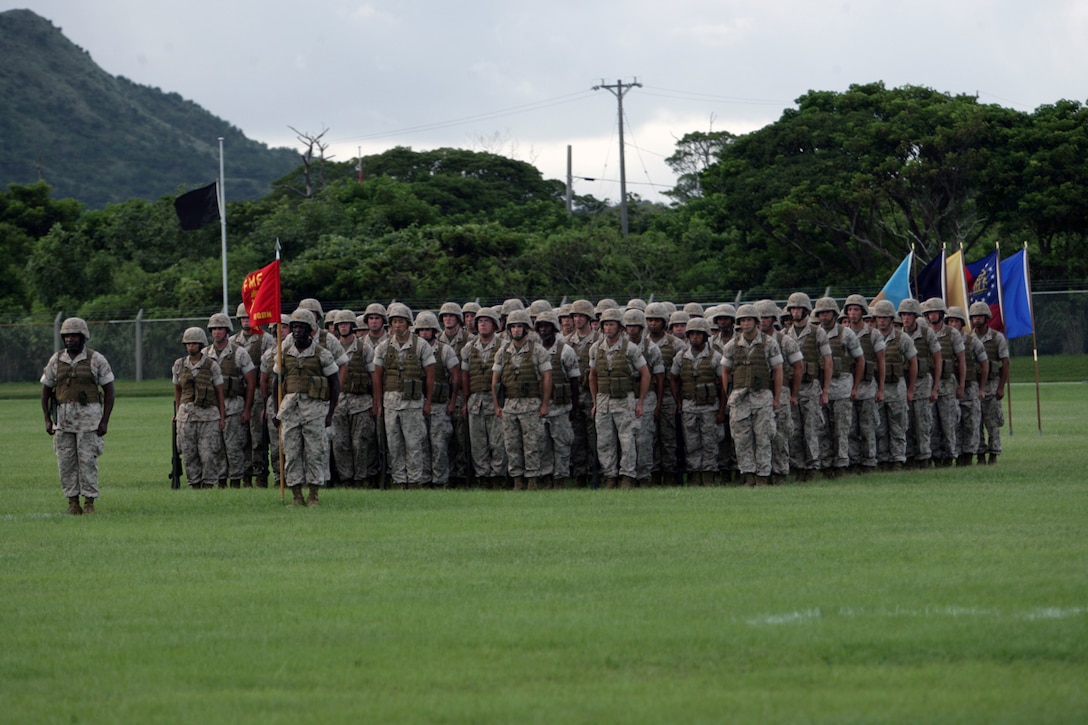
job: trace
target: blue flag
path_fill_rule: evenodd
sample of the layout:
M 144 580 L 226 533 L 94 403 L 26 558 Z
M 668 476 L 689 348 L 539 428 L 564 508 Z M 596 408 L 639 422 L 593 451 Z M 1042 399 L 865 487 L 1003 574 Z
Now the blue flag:
M 983 302 L 989 306 L 992 315 L 988 326 L 998 331 L 1004 332 L 1004 327 L 999 289 L 1000 280 L 998 272 L 999 254 L 995 249 L 993 253 L 975 262 L 966 265 L 965 269 L 969 294 L 969 303 Z
M 913 250 L 901 263 L 874 300 L 887 299 L 897 308 L 902 300 L 911 296 L 910 285 L 910 277 L 913 259 Z
M 1030 298 L 1031 290 L 1027 250 L 1024 249 L 1001 262 L 1002 293 L 1004 308 L 1005 334 L 1010 339 L 1032 334 L 1033 330 L 1033 322 Z

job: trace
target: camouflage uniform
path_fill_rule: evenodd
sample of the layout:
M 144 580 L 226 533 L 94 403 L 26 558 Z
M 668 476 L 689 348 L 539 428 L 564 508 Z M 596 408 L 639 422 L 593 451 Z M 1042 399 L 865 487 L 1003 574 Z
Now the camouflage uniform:
M 877 393 L 885 387 L 877 377 L 885 365 L 884 356 L 886 345 L 883 336 L 876 330 L 863 323 L 860 328 L 851 327 L 864 353 L 863 360 L 858 360 L 856 364 L 865 365 L 862 382 L 853 401 L 854 414 L 849 443 L 849 456 L 851 464 L 870 470 L 875 469 L 878 462 L 877 435 L 879 420 Z
M 980 429 L 980 444 L 977 454 L 989 453 L 991 464 L 1002 451 L 1001 438 L 1001 428 L 1005 422 L 1001 401 L 996 395 L 1002 383 L 1003 369 L 1009 360 L 1009 346 L 1005 335 L 988 327 L 986 334 L 979 338 L 986 349 L 990 364 L 989 375 L 983 386 L 984 398 L 982 405 L 982 423 Z
M 528 330 L 520 346 L 513 339 L 504 344 L 495 355 L 492 370 L 494 374 L 493 384 L 502 385 L 501 417 L 508 473 L 514 480 L 515 489 L 520 489 L 527 484 L 533 489 L 539 486 L 537 480 L 543 475 L 542 463 L 543 453 L 547 446 L 545 421 L 541 414 L 544 401 L 551 401 L 551 356 L 539 343 L 528 340 Z M 520 315 L 511 314 L 510 320 L 519 320 L 524 316 L 526 328 L 530 325 L 528 314 L 518 310 Z M 495 404 L 500 402 L 496 392 Z
M 74 358 L 64 349 L 54 354 L 46 364 L 39 382 L 57 397 L 56 421 L 53 427 L 53 441 L 63 493 L 70 499 L 81 495 L 94 501 L 99 495 L 97 458 L 104 452 L 104 440 L 97 432 L 105 411 L 101 395 L 80 394 L 75 379 L 86 376 L 87 387 L 104 388 L 112 384 L 115 379 L 110 366 L 104 355 L 85 346 Z
M 245 449 L 245 476 L 248 484 L 251 479 L 256 478 L 259 484 L 267 486 L 269 471 L 270 442 L 265 415 L 266 406 L 264 397 L 258 387 L 254 392 L 250 410 L 250 419 L 247 426 Z M 230 338 L 233 344 L 245 348 L 253 364 L 258 367 L 265 353 L 270 350 L 275 350 L 275 340 L 271 334 L 264 332 L 257 334 L 248 333 L 243 329 Z
M 877 448 L 878 461 L 883 464 L 903 464 L 907 461 L 906 448 L 909 407 L 906 394 L 910 381 L 909 377 L 910 363 L 918 355 L 911 335 L 892 328 L 885 339 L 885 392 L 883 402 L 878 404 Z
M 910 325 L 905 318 L 903 332 L 911 337 L 916 349 L 918 362 L 916 382 L 913 399 L 909 406 L 908 431 L 906 441 L 906 451 L 907 459 L 921 466 L 929 465 L 932 455 L 931 435 L 934 403 L 932 399 L 935 367 L 941 355 L 941 346 L 933 331 L 924 320 L 917 320 Z M 921 312 L 920 304 L 916 300 L 911 299 L 902 301 L 899 308 L 900 316 L 912 309 L 916 311 L 909 313 L 920 316 Z
M 499 347 L 499 340 L 496 336 L 486 343 L 478 337 L 466 344 L 462 350 L 461 361 L 462 387 L 469 392 L 466 397 L 466 409 L 472 460 L 477 477 L 481 478 L 483 487 L 500 486 L 502 477 L 506 475 L 505 446 L 501 419 L 496 416 L 491 389 L 491 372 L 495 355 Z
M 960 400 L 960 422 L 957 434 L 959 445 L 960 464 L 971 463 L 979 448 L 980 430 L 982 422 L 982 404 L 980 392 L 980 383 L 988 376 L 989 360 L 983 343 L 971 331 L 962 331 L 966 356 L 966 372 L 967 376 L 963 396 Z
M 821 466 L 821 455 L 820 440 L 826 436 L 827 423 L 820 400 L 824 390 L 824 359 L 832 354 L 825 330 L 807 320 L 802 325 L 793 324 L 785 333 L 795 340 L 803 355 L 804 371 L 798 395 L 798 406 L 791 409 L 793 433 L 790 444 L 791 468 L 798 472 L 818 470 Z
M 468 452 L 465 443 L 468 438 L 467 422 L 463 413 L 464 397 L 462 388 L 458 386 L 453 392 L 456 401 L 452 415 L 453 436 L 449 456 L 450 478 L 463 483 L 467 475 Z M 459 363 L 462 350 L 472 337 L 463 325 L 452 336 L 444 328 L 439 334 L 438 339 L 452 348 Z M 459 305 L 455 303 L 445 303 L 440 310 L 440 323 L 446 314 L 453 314 L 463 321 L 463 314 Z
M 721 356 L 708 342 L 701 351 L 696 352 L 691 345 L 674 358 L 670 372 L 673 380 L 674 391 L 679 393 L 685 452 L 686 469 L 689 475 L 689 480 L 698 483 L 710 483 L 703 477 L 718 470 L 719 445 L 724 435 L 724 427 L 717 419 L 723 408 L 720 389 L 721 367 Z
M 666 382 L 662 398 L 658 402 L 658 410 L 654 451 L 653 474 L 669 484 L 673 482 L 678 463 L 677 450 L 677 401 L 673 396 L 671 386 Z M 662 331 L 658 337 L 654 337 L 652 331 L 647 337 L 659 348 L 667 376 L 671 370 L 673 359 L 686 348 L 686 342 L 666 331 Z M 662 303 L 650 303 L 647 307 L 647 316 L 648 324 L 651 319 L 664 319 L 667 323 L 667 313 Z
M 853 331 L 837 322 L 833 327 L 824 329 L 832 350 L 832 359 L 835 370 L 828 393 L 827 413 L 828 427 L 821 441 L 821 458 L 824 469 L 845 469 L 849 464 L 849 437 L 853 422 L 854 413 L 851 395 L 855 381 L 853 366 L 860 365 L 864 353 Z
M 579 484 L 585 486 L 593 466 L 597 447 L 595 426 L 588 416 L 593 406 L 593 401 L 588 385 L 582 385 L 580 391 L 581 400 L 572 420 L 573 437 L 571 458 L 572 472 L 579 480 Z M 585 334 L 580 334 L 577 330 L 565 340 L 574 350 L 578 358 L 580 368 L 587 377 L 590 366 L 589 350 L 599 338 L 597 331 L 591 329 Z
M 183 388 L 176 416 L 179 447 L 182 453 L 187 482 L 193 488 L 211 487 L 221 478 L 220 471 L 223 461 L 221 457 L 222 445 L 222 435 L 219 427 L 220 413 L 214 387 L 225 385 L 219 365 L 202 352 L 199 361 L 193 364 L 188 355 L 175 361 L 172 370 L 172 381 L 176 389 Z
M 430 415 L 427 420 L 430 449 L 431 472 L 429 480 L 435 487 L 445 487 L 449 485 L 452 473 L 449 453 L 454 432 L 452 407 L 457 410 L 457 391 L 460 386 L 453 385 L 452 378 L 459 369 L 460 361 L 453 347 L 437 339 L 432 345 L 435 356 L 435 384 Z
M 591 374 L 590 386 L 596 389 L 593 417 L 597 444 L 597 456 L 606 486 L 611 485 L 619 474 L 629 486 L 637 476 L 637 440 L 642 421 L 636 413 L 636 407 L 645 402 L 639 385 L 634 382 L 644 368 L 648 372 L 646 361 L 637 345 L 632 344 L 621 334 L 615 342 L 610 344 L 603 334 L 589 351 L 589 363 Z
M 362 339 L 355 339 L 344 349 L 348 360 L 347 368 L 332 422 L 332 450 L 340 481 L 354 487 L 375 486 L 379 463 L 375 421 L 373 415 L 372 374 L 374 370 L 373 349 Z
M 964 336 L 948 324 L 944 323 L 934 331 L 941 348 L 943 361 L 941 376 L 938 386 L 938 397 L 935 404 L 931 430 L 932 457 L 947 462 L 958 457 L 960 452 L 958 434 L 960 418 L 960 409 L 958 391 L 961 386 L 958 377 L 958 358 L 965 353 Z
M 298 350 L 293 337 L 288 337 L 282 344 L 282 371 L 277 360 L 274 364 L 274 371 L 280 378 L 284 391 L 277 415 L 279 420 L 285 464 L 286 486 L 294 488 L 304 484 L 313 487 L 324 486 L 329 476 L 329 439 L 325 424 L 329 411 L 331 391 L 327 389 L 326 378 L 338 374 L 339 369 L 332 352 L 312 341 L 304 350 Z
M 800 369 L 796 371 L 799 392 L 802 377 L 804 357 L 796 340 L 781 330 L 774 330 L 772 336 L 780 348 L 783 359 L 783 377 L 779 400 L 779 405 L 774 414 L 775 422 L 775 431 L 772 443 L 772 474 L 777 477 L 789 476 L 791 456 L 790 445 L 793 434 L 793 422 L 792 387 L 795 365 Z M 768 316 L 757 304 L 761 320 Z M 770 302 L 773 311 L 777 314 L 777 306 Z
M 764 334 L 757 329 L 751 340 L 742 333 L 734 335 L 725 348 L 721 364 L 727 370 L 732 389 L 727 400 L 730 411 L 729 422 L 735 446 L 739 471 L 746 476 L 754 475 L 768 483 L 772 472 L 772 445 L 775 435 L 775 367 L 780 373 L 783 360 L 782 353 L 774 336 Z M 739 315 L 745 315 L 747 305 L 742 305 Z
M 268 412 L 278 410 L 277 397 L 277 388 L 274 386 L 269 389 L 265 411 L 265 419 L 264 424 L 268 432 L 268 454 L 270 462 L 270 468 L 275 486 L 279 488 L 280 480 L 280 464 L 281 436 L 280 429 L 275 425 L 274 416 Z M 276 348 L 274 347 L 261 354 L 260 369 L 261 376 L 274 376 L 274 370 L 276 359 Z
M 382 404 L 387 445 L 387 459 L 393 484 L 401 486 L 420 486 L 429 481 L 431 474 L 424 407 L 431 394 L 425 383 L 425 370 L 436 363 L 434 352 L 427 343 L 412 333 L 408 333 L 407 340 L 402 342 L 392 335 L 377 347 L 374 359 L 374 378 L 381 381 L 383 396 Z M 412 392 L 405 393 L 406 386 L 412 386 Z
M 580 380 L 581 376 L 577 355 L 572 347 L 561 340 L 558 336 L 551 348 L 545 348 L 551 358 L 553 389 L 552 399 L 546 419 L 547 440 L 541 464 L 541 476 L 551 476 L 556 487 L 562 487 L 564 481 L 570 474 L 571 445 L 573 438 L 571 419 L 573 404 L 571 393 L 571 380 Z
M 661 350 L 649 340 L 648 336 L 644 333 L 638 345 L 647 363 L 651 376 L 651 384 L 644 401 L 643 414 L 637 441 L 637 479 L 641 485 L 648 485 L 651 481 L 654 463 L 655 441 L 659 417 L 657 412 L 659 401 L 658 391 L 661 390 L 664 399 L 664 379 L 666 371 Z
M 218 364 L 224 379 L 224 397 L 227 416 L 222 435 L 223 442 L 219 477 L 221 485 L 224 478 L 230 479 L 232 487 L 239 487 L 246 470 L 246 452 L 250 447 L 248 439 L 248 423 L 242 424 L 242 414 L 245 409 L 245 402 L 247 387 L 246 376 L 257 369 L 245 347 L 236 345 L 228 338 L 224 349 L 218 350 L 213 343 L 204 348 L 202 352 Z

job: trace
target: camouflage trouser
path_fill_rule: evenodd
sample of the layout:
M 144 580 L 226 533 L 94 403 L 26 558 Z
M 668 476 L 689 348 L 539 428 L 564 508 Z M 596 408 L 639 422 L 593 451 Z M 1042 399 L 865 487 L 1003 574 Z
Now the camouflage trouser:
M 468 419 L 469 431 L 471 439 L 471 451 L 476 475 L 480 477 L 500 477 L 506 474 L 505 448 L 501 420 L 491 412 L 487 414 L 469 414 Z
M 426 444 L 427 440 L 427 432 L 422 408 L 392 409 L 385 406 L 383 415 L 386 429 L 387 457 L 390 478 L 394 485 L 422 484 L 427 482 L 430 472 L 429 448 Z
M 219 478 L 241 479 L 246 470 L 245 453 L 248 447 L 247 434 L 248 425 L 244 425 L 241 421 L 241 413 L 226 416 L 226 425 L 222 432 L 223 445 Z
M 450 476 L 456 478 L 465 478 L 467 474 L 467 467 L 468 453 L 463 442 L 467 440 L 468 433 L 467 428 L 467 422 L 462 412 L 463 394 L 459 392 L 452 417 L 453 438 L 450 446 L 449 461 Z
M 772 472 L 772 444 L 775 434 L 775 412 L 772 405 L 752 407 L 749 415 L 740 418 L 734 413 L 730 415 L 729 424 L 736 450 L 738 469 L 743 474 L 754 474 L 758 476 L 770 476 Z
M 830 400 L 826 407 L 826 413 L 828 424 L 825 434 L 821 438 L 821 461 L 823 469 L 836 468 L 844 468 L 848 466 L 850 461 L 849 452 L 849 438 L 854 416 L 853 401 L 847 398 L 838 400 Z
M 982 423 L 980 431 L 980 442 L 979 453 L 1001 454 L 1002 450 L 1001 437 L 1001 427 L 1005 424 L 1005 420 L 1002 407 L 1002 401 L 996 398 L 996 385 L 993 393 L 987 390 L 987 395 L 982 404 Z
M 641 421 L 635 417 L 633 406 L 629 408 L 614 404 L 608 413 L 597 412 L 594 419 L 597 445 L 597 453 L 602 477 L 614 479 L 617 475 L 625 477 L 635 478 L 637 474 L 637 442 Z
M 666 390 L 660 405 L 660 415 L 655 430 L 653 471 L 659 471 L 666 475 L 675 473 L 677 466 L 677 436 L 676 403 L 670 392 Z
M 960 419 L 960 401 L 956 397 L 955 393 L 957 386 L 955 378 L 940 381 L 938 392 L 938 398 L 933 407 L 934 412 L 931 429 L 931 437 L 932 457 L 938 459 L 949 459 L 957 457 L 960 453 L 958 435 L 958 431 Z
M 97 459 L 104 451 L 104 440 L 95 430 L 79 432 L 55 432 L 53 438 L 54 449 L 57 457 L 62 489 L 66 497 L 82 495 L 88 498 L 97 498 L 99 494 L 98 480 Z
M 721 435 L 718 445 L 716 470 L 725 472 L 738 470 L 738 454 L 735 448 L 734 438 L 732 435 L 729 417 L 731 413 L 727 410 L 726 415 L 726 419 L 721 428 Z
M 446 403 L 432 404 L 432 411 L 428 419 L 428 425 L 430 469 L 429 476 L 425 476 L 434 486 L 444 486 L 448 484 L 451 473 L 449 452 L 453 428 L 453 419 L 446 409 Z
M 511 477 L 522 477 L 535 478 L 542 475 L 542 455 L 545 433 L 544 419 L 540 417 L 538 412 L 540 403 L 539 399 L 533 399 L 536 405 L 536 410 L 515 413 L 505 408 L 501 418 L 508 473 Z
M 979 391 L 977 381 L 966 384 L 964 396 L 960 401 L 960 421 L 958 431 L 959 453 L 975 455 L 979 448 L 980 429 L 982 417 L 981 412 L 981 402 L 979 398 Z
M 541 463 L 541 476 L 550 476 L 556 480 L 563 480 L 570 475 L 570 461 L 573 432 L 570 419 L 570 412 L 568 406 L 563 406 L 561 410 L 550 415 L 545 420 L 547 433 Z
M 266 428 L 266 423 L 263 416 L 265 409 L 265 401 L 259 391 L 255 391 L 251 411 L 251 417 L 246 427 L 245 460 L 245 475 L 259 476 L 268 474 L 269 468 L 269 441 L 265 434 Z
M 264 421 L 268 431 L 269 440 L 268 445 L 271 473 L 276 484 L 278 485 L 280 481 L 280 433 L 278 428 L 273 424 L 271 418 Z
M 784 385 L 781 390 L 779 407 L 775 412 L 775 431 L 772 443 L 772 472 L 776 475 L 788 475 L 790 471 L 790 462 L 791 458 L 790 445 L 793 433 L 793 421 L 790 400 L 790 390 Z
M 816 470 L 820 468 L 820 440 L 827 425 L 823 409 L 819 402 L 821 387 L 818 381 L 812 381 L 801 386 L 798 398 L 798 407 L 791 408 L 792 426 L 792 434 L 790 444 L 791 467 L 796 470 Z
M 346 406 L 338 406 L 334 412 L 332 424 L 332 452 L 341 482 L 361 481 L 378 474 L 378 457 L 375 419 L 372 417 L 370 409 L 349 413 Z
M 878 406 L 874 397 L 868 399 L 852 401 L 854 410 L 851 433 L 849 441 L 849 457 L 851 464 L 869 467 L 875 467 L 877 463 L 878 452 L 877 447 L 877 432 L 879 423 Z
M 714 405 L 696 406 L 692 400 L 688 400 L 683 403 L 681 418 L 685 449 L 686 472 L 713 472 L 718 470 L 718 459 L 719 447 L 725 434 L 724 426 L 716 422 L 718 406 Z
M 589 412 L 593 406 L 593 401 L 587 386 L 580 393 L 581 399 L 579 408 L 572 422 L 573 439 L 572 444 L 571 461 L 572 473 L 579 476 L 592 474 L 593 466 L 592 456 L 596 455 L 597 443 L 595 423 L 589 417 Z
M 186 479 L 190 486 L 215 484 L 220 477 L 222 441 L 218 419 L 206 421 L 188 419 L 178 423 L 178 445 L 182 452 Z
M 909 460 L 926 461 L 930 460 L 932 456 L 931 434 L 933 415 L 933 404 L 930 400 L 932 389 L 932 375 L 918 376 L 916 383 L 913 399 L 909 406 L 908 431 L 906 441 L 906 454 Z
M 655 419 L 655 415 L 657 408 L 657 397 L 655 391 L 649 391 L 644 399 L 643 412 L 636 444 L 637 451 L 636 476 L 639 480 L 650 481 L 654 459 L 654 440 L 657 427 Z
M 329 440 L 323 417 L 299 422 L 291 422 L 281 421 L 285 462 L 286 486 L 294 486 L 302 484 L 320 486 L 326 483 L 328 472 Z
M 906 446 L 909 406 L 905 399 L 906 393 L 905 382 L 901 380 L 895 384 L 886 385 L 884 401 L 878 405 L 877 448 L 880 463 L 904 463 L 906 459 Z

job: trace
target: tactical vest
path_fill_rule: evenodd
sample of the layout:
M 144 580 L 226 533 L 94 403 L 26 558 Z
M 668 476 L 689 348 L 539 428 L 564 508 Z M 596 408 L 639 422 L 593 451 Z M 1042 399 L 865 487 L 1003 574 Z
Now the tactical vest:
M 491 389 L 492 375 L 491 365 L 487 364 L 477 344 L 473 343 L 469 349 L 469 374 L 470 394 L 481 393 L 489 393 Z
M 91 368 L 91 359 L 94 353 L 90 348 L 85 348 L 86 357 L 73 365 L 58 359 L 55 392 L 57 403 L 78 403 L 83 406 L 93 402 L 101 402 L 101 396 Z
M 255 364 L 259 363 L 263 354 L 263 334 L 257 334 L 255 335 L 250 335 L 250 341 L 244 345 L 251 359 Z
M 180 403 L 191 403 L 199 407 L 215 407 L 218 403 L 215 387 L 212 382 L 212 370 L 209 362 L 205 362 L 195 374 L 183 361 L 179 377 L 181 392 Z
M 958 370 L 958 365 L 955 354 L 953 351 L 953 339 L 952 328 L 948 324 L 944 324 L 940 332 L 936 333 L 941 347 L 942 363 L 941 380 L 947 380 L 956 377 Z
M 862 379 L 866 384 L 874 379 L 877 368 L 877 360 L 872 337 L 872 330 L 864 334 L 855 333 L 861 345 L 863 353 L 862 362 L 865 366 L 865 370 Z
M 586 371 L 590 370 L 590 361 L 589 356 L 591 347 L 598 337 L 595 333 L 591 332 L 584 340 L 570 343 L 577 354 L 579 362 L 579 366 L 582 371 Z
M 321 400 L 328 400 L 330 396 L 327 378 L 323 374 L 320 361 L 320 353 L 324 348 L 317 345 L 313 355 L 307 356 L 285 355 L 283 361 L 283 382 L 285 394 L 298 393 L 303 393 L 314 399 Z
M 512 364 L 513 352 L 509 346 L 504 346 L 503 352 L 501 380 L 505 398 L 541 398 L 541 392 L 536 370 L 532 360 L 534 342 L 528 340 L 521 365 L 515 368 Z
M 681 361 L 681 399 L 686 400 L 693 400 L 698 405 L 706 405 L 719 402 L 720 388 L 720 380 L 713 370 L 713 363 L 712 354 L 704 355 L 697 363 L 693 358 L 696 353 L 692 352 L 692 357 L 685 355 Z
M 886 347 L 885 352 L 885 384 L 896 384 L 899 380 L 904 378 L 904 373 L 906 366 L 901 347 L 901 340 L 903 333 L 899 330 L 893 329 L 890 335 L 885 338 Z
M 608 395 L 613 398 L 623 398 L 634 391 L 632 375 L 626 356 L 629 343 L 627 339 L 622 338 L 619 350 L 615 354 L 615 366 L 605 350 L 604 339 L 597 347 L 595 357 L 595 367 L 597 374 L 597 382 L 598 394 Z
M 814 380 L 822 381 L 823 357 L 820 353 L 818 344 L 816 328 L 809 324 L 807 333 L 801 342 L 800 347 L 803 357 L 803 370 L 802 383 L 807 384 Z
M 436 360 L 432 393 L 432 403 L 437 404 L 443 404 L 448 403 L 453 392 L 451 387 L 449 370 L 443 362 L 443 355 L 442 351 L 444 347 L 450 347 L 447 343 L 441 341 L 437 341 L 434 346 Z
M 963 335 L 966 350 L 965 355 L 967 357 L 966 374 L 966 379 L 968 383 L 974 382 L 983 383 L 981 376 L 982 372 L 982 363 L 978 360 L 972 348 L 974 347 L 973 342 L 977 339 L 972 332 L 968 333 L 966 331 Z
M 662 354 L 663 361 L 666 372 L 671 371 L 672 363 L 678 351 L 678 346 L 675 339 L 669 339 L 672 337 L 669 333 L 665 333 L 661 344 L 658 344 L 658 348 Z
M 350 394 L 360 395 L 371 394 L 372 384 L 371 374 L 366 370 L 365 355 L 361 347 L 363 343 L 357 340 L 356 351 L 350 358 L 347 368 L 343 391 Z
M 770 387 L 771 379 L 770 368 L 765 346 L 765 336 L 761 333 L 757 333 L 756 341 L 745 349 L 747 354 L 743 360 L 737 353 L 742 349 L 738 346 L 734 345 L 733 369 L 731 379 L 734 389 L 748 389 L 752 392 L 760 392 Z
M 245 391 L 245 381 L 237 364 L 233 350 L 229 354 L 217 361 L 219 363 L 222 375 L 224 379 L 224 397 L 244 397 Z
M 927 336 L 925 332 L 926 328 L 919 325 L 913 333 L 909 333 L 914 341 L 916 346 L 917 354 L 917 379 L 920 381 L 931 372 L 932 353 L 931 354 Z
M 989 380 L 1000 379 L 1003 363 L 1003 361 L 998 357 L 999 353 L 998 349 L 999 341 L 996 333 L 991 332 L 986 340 L 982 341 L 988 357 L 990 365 L 989 370 Z
M 383 368 L 384 373 L 383 390 L 390 392 L 400 392 L 406 399 L 417 400 L 423 398 L 423 389 L 424 375 L 417 351 L 417 337 L 413 334 L 409 334 L 409 345 L 405 351 L 403 360 L 393 343 L 395 338 L 390 338 L 385 354 Z
M 828 341 L 831 348 L 833 364 L 833 376 L 837 376 L 852 371 L 852 361 L 844 343 L 844 332 L 841 324 L 835 324 L 838 330 L 838 334 L 834 336 L 828 335 Z
M 558 340 L 551 354 L 552 376 L 553 381 L 551 403 L 557 406 L 567 405 L 572 403 L 570 379 L 567 375 L 562 363 L 562 355 L 566 345 L 562 340 Z

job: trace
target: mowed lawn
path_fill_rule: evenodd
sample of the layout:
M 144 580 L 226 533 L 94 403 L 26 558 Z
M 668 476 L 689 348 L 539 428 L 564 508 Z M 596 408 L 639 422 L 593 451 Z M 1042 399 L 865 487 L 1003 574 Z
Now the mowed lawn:
M 319 509 L 285 508 L 273 490 L 171 491 L 168 484 L 170 398 L 127 396 L 123 384 L 101 465 L 103 494 L 96 516 L 66 517 L 52 450 L 36 399 L 0 400 L 0 639 L 0 722 L 356 723 L 361 722 L 1085 722 L 1088 710 L 1088 384 L 1048 384 L 1042 390 L 1043 433 L 1037 433 L 1034 388 L 1014 385 L 1014 432 L 998 465 L 859 477 L 766 489 L 727 488 L 541 492 L 326 491 Z

